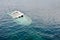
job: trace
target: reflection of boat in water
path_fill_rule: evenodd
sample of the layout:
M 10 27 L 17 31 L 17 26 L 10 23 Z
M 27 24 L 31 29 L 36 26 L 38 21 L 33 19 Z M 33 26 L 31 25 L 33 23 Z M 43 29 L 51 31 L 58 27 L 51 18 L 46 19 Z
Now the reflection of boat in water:
M 15 12 L 12 12 L 10 16 L 12 17 L 17 24 L 24 25 L 30 25 L 32 22 L 31 18 L 26 15 L 25 15 L 22 13 L 18 11 L 13 11 Z

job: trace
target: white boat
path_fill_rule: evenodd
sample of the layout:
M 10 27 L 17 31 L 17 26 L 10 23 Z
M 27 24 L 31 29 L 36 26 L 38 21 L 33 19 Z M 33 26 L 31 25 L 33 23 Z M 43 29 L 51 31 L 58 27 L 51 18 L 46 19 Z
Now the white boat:
M 15 22 L 18 24 L 22 25 L 26 25 L 26 26 L 31 24 L 32 22 L 31 18 L 23 13 L 19 11 L 14 11 L 9 15 L 14 19 L 14 23 Z
M 24 14 L 18 11 L 15 11 L 11 13 L 12 18 L 18 18 L 23 17 Z

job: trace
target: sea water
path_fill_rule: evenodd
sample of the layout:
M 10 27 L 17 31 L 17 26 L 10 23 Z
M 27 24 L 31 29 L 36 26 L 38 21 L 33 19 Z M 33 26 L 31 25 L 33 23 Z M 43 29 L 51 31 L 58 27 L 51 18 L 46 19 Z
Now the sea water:
M 59 18 L 60 14 L 59 15 L 60 11 L 59 12 L 60 9 L 60 5 L 59 7 L 60 3 L 59 5 L 60 1 L 58 0 L 14 0 L 16 1 L 11 0 L 7 1 L 9 0 L 2 1 L 4 0 L 0 0 L 0 40 L 60 40 L 60 16 Z M 18 10 L 31 17 L 32 21 L 32 24 L 28 26 L 26 26 L 20 25 L 15 22 L 14 21 L 8 14 L 7 16 L 7 13 L 10 14 L 8 13 L 15 10 Z

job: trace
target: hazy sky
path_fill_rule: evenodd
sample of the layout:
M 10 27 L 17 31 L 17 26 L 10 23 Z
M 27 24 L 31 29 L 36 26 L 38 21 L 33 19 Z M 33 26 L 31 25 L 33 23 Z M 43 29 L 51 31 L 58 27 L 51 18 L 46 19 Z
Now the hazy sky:
M 14 6 L 22 6 L 30 8 L 53 8 L 60 7 L 59 4 L 60 4 L 60 0 L 0 0 L 0 7 L 6 6 L 4 7 L 11 6 L 11 7 Z

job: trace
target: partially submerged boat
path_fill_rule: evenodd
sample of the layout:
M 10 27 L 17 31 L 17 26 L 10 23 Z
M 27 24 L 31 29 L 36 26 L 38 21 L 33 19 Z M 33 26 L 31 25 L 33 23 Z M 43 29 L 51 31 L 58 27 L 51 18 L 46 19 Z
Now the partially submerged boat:
M 18 11 L 15 11 L 11 13 L 12 18 L 18 18 L 23 17 L 24 14 Z
M 29 16 L 25 15 L 23 15 L 25 14 L 19 11 L 13 11 L 10 15 L 14 20 L 14 22 L 18 23 L 16 24 L 25 25 L 26 26 L 31 24 L 32 22 L 31 18 Z

